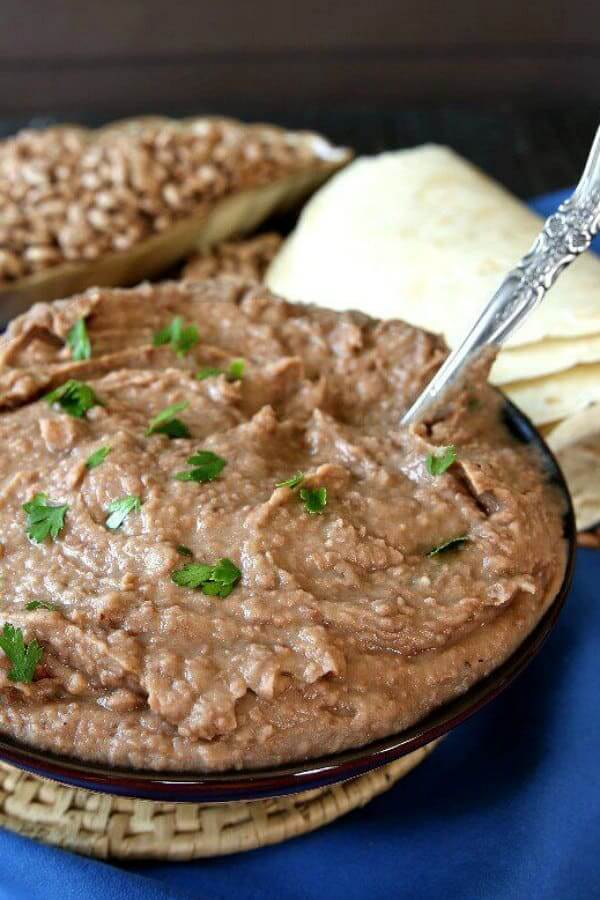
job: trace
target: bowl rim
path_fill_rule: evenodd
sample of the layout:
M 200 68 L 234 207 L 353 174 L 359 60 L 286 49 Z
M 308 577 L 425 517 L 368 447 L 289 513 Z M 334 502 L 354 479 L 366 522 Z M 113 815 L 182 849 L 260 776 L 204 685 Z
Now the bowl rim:
M 555 598 L 535 627 L 504 662 L 463 694 L 439 707 L 422 720 L 404 730 L 361 747 L 353 748 L 319 758 L 263 769 L 230 770 L 225 772 L 205 773 L 136 770 L 91 763 L 38 750 L 7 738 L 0 738 L 0 761 L 36 775 L 71 786 L 114 795 L 170 802 L 218 803 L 280 796 L 332 785 L 355 777 L 393 761 L 440 738 L 465 721 L 505 690 L 536 655 L 555 625 L 571 586 L 575 561 L 576 529 L 573 505 L 564 476 L 557 461 L 543 438 L 525 414 L 503 395 L 503 419 L 515 437 L 538 449 L 550 482 L 556 485 L 564 499 L 563 532 L 567 552 L 563 578 Z

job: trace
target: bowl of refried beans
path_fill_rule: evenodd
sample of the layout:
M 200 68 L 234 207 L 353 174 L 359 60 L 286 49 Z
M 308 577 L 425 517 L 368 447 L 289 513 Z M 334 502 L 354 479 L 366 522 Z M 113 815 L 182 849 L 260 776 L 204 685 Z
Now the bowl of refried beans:
M 3 595 L 0 610 L 0 759 L 42 775 L 89 788 L 157 799 L 208 801 L 244 799 L 301 790 L 340 781 L 397 758 L 445 733 L 501 691 L 536 653 L 557 617 L 569 585 L 573 556 L 573 513 L 561 472 L 537 432 L 480 373 L 434 419 L 405 429 L 400 417 L 443 361 L 447 351 L 442 339 L 406 324 L 286 302 L 258 285 L 226 276 L 197 283 L 164 283 L 125 290 L 98 288 L 54 304 L 39 304 L 12 322 L 0 341 L 0 571 Z

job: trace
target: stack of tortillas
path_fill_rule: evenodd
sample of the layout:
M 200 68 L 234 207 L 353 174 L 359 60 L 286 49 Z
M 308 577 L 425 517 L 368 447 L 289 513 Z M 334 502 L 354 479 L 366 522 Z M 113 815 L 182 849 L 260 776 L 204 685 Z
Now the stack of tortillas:
M 492 180 L 446 147 L 428 146 L 359 159 L 332 179 L 305 207 L 298 225 L 269 268 L 265 281 L 273 290 L 289 298 L 343 309 L 356 308 L 380 318 L 397 317 L 443 335 L 450 347 L 459 342 L 507 272 L 528 251 L 543 221 Z M 500 354 L 492 371 L 492 381 L 501 387 L 546 434 L 565 470 L 575 500 L 579 529 L 586 529 L 600 521 L 600 405 L 600 351 L 600 259 L 590 252 L 576 260 Z

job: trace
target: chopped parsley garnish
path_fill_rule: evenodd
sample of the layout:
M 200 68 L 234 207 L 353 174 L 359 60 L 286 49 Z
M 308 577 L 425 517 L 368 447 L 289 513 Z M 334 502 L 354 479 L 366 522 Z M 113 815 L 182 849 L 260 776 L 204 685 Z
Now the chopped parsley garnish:
M 428 455 L 426 459 L 426 467 L 429 474 L 433 476 L 437 476 L 442 474 L 455 462 L 457 457 L 454 445 L 449 445 L 445 447 L 440 447 L 436 453 Z
M 88 410 L 97 405 L 101 405 L 99 400 L 91 387 L 85 383 L 71 379 L 48 394 L 44 398 L 50 406 L 58 404 L 64 412 L 76 418 L 83 418 Z
M 210 377 L 214 377 L 225 374 L 228 381 L 232 382 L 237 381 L 242 379 L 245 371 L 245 359 L 238 358 L 231 361 L 227 369 L 225 370 L 215 367 L 205 367 L 198 371 L 195 377 L 199 380 L 204 380 Z
M 178 586 L 196 589 L 200 588 L 204 594 L 212 596 L 227 597 L 241 577 L 241 572 L 232 561 L 226 558 L 221 558 L 213 565 L 193 563 L 187 564 L 181 568 L 172 572 L 171 579 Z
M 468 535 L 462 535 L 450 539 L 435 547 L 426 554 L 428 557 L 432 557 L 444 552 L 454 549 L 457 549 L 469 541 Z
M 241 358 L 232 360 L 226 372 L 227 380 L 234 381 L 241 380 L 243 377 L 245 369 L 245 360 Z
M 71 351 L 71 356 L 74 361 L 81 361 L 91 359 L 92 351 L 91 344 L 84 319 L 82 318 L 75 322 L 69 331 L 66 338 L 66 342 Z
M 321 514 L 327 504 L 327 490 L 324 486 L 317 488 L 302 488 L 300 491 L 300 498 L 304 504 L 306 511 L 312 515 Z
M 184 545 L 178 545 L 176 548 L 177 553 L 182 556 L 187 557 L 192 557 L 193 553 L 190 548 Z
M 53 506 L 47 502 L 47 495 L 43 493 L 38 493 L 22 507 L 26 514 L 26 533 L 31 540 L 37 543 L 42 543 L 49 535 L 54 541 L 63 527 L 65 515 L 68 509 L 68 504 Z
M 103 463 L 113 448 L 108 446 L 104 446 L 92 453 L 85 462 L 86 469 L 90 470 L 98 466 Z
M 299 498 L 303 502 L 305 509 L 309 514 L 314 515 L 321 514 L 327 505 L 327 490 L 324 486 L 317 488 L 302 488 L 299 492 Z M 293 490 L 303 483 L 305 477 L 304 473 L 298 471 L 288 479 L 275 484 L 277 488 L 287 487 Z
M 198 328 L 194 323 L 184 327 L 183 318 L 179 316 L 174 318 L 169 325 L 154 334 L 153 341 L 153 346 L 158 346 L 170 344 L 177 355 L 181 357 L 187 354 L 192 347 L 198 342 L 199 338 Z
M 116 530 L 122 525 L 129 514 L 133 512 L 139 512 L 142 504 L 140 498 L 134 495 L 128 495 L 111 502 L 108 506 L 108 510 L 109 514 L 105 523 L 106 527 L 112 530 Z
M 211 377 L 215 377 L 222 374 L 222 370 L 218 368 L 214 367 L 204 367 L 198 371 L 196 375 L 196 379 L 200 380 L 204 380 Z
M 26 610 L 33 611 L 39 609 L 43 609 L 51 611 L 54 611 L 58 608 L 53 604 L 45 601 L 39 600 L 32 600 L 26 604 Z
M 11 662 L 11 667 L 8 674 L 9 679 L 14 682 L 32 683 L 36 667 L 43 657 L 43 650 L 35 639 L 26 645 L 24 641 L 22 630 L 6 622 L 0 636 L 0 647 Z
M 472 395 L 468 398 L 467 405 L 468 412 L 472 412 L 478 409 L 481 405 L 481 400 L 477 396 Z
M 277 488 L 287 487 L 293 489 L 300 485 L 304 480 L 304 474 L 299 471 L 289 478 L 289 479 L 276 483 Z
M 209 482 L 215 480 L 219 475 L 227 463 L 223 458 L 210 451 L 199 450 L 187 459 L 187 464 L 193 467 L 189 470 L 176 473 L 174 478 L 180 481 L 193 481 L 201 483 Z
M 190 433 L 187 427 L 180 419 L 176 418 L 176 413 L 182 412 L 190 405 L 186 402 L 180 402 L 169 405 L 149 421 L 149 425 L 146 431 L 146 436 L 158 433 L 167 435 L 170 438 L 178 438 L 189 437 Z

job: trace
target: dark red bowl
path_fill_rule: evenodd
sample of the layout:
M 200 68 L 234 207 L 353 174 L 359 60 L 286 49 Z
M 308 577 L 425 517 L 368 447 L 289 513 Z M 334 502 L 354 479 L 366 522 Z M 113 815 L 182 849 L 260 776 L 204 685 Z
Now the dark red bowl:
M 209 803 L 255 799 L 292 793 L 326 786 L 352 778 L 397 759 L 448 733 L 501 693 L 523 670 L 537 653 L 556 622 L 571 585 L 575 554 L 576 532 L 572 502 L 562 473 L 550 450 L 527 417 L 506 399 L 504 414 L 507 425 L 518 439 L 537 448 L 551 481 L 559 488 L 565 500 L 564 529 L 568 555 L 563 581 L 554 601 L 538 624 L 507 661 L 463 695 L 439 708 L 425 719 L 402 732 L 357 749 L 322 758 L 271 769 L 234 771 L 218 774 L 204 774 L 137 771 L 90 764 L 73 759 L 40 752 L 6 739 L 0 741 L 0 760 L 37 775 L 73 786 L 111 794 L 171 802 L 189 801 Z

